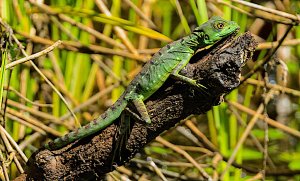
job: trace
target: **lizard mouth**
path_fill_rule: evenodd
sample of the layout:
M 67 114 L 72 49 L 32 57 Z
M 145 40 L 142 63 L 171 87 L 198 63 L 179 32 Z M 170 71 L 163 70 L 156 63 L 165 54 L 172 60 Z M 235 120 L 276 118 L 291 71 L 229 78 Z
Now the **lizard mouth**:
M 205 55 L 206 53 L 205 52 L 213 53 L 222 47 L 225 47 L 225 45 L 229 45 L 234 39 L 238 33 L 239 31 L 239 29 L 236 29 L 235 31 L 228 36 L 229 35 L 224 35 L 223 38 L 207 48 L 198 49 L 196 53 L 201 52 L 205 53 L 203 54 Z M 220 48 L 215 48 L 218 47 Z
M 194 63 L 202 57 L 208 56 L 210 54 L 215 54 L 218 50 L 223 49 L 229 46 L 234 40 L 239 31 L 239 29 L 236 29 L 233 33 L 220 40 L 214 44 L 208 47 L 200 49 L 198 49 L 194 56 L 191 59 L 189 63 Z
M 236 29 L 233 33 L 228 36 L 226 35 L 220 37 L 226 37 L 222 39 L 221 40 L 214 44 L 215 45 L 214 47 L 227 44 L 228 43 L 234 40 L 235 36 L 238 34 L 239 30 L 239 29 L 240 28 Z
M 234 32 L 233 30 L 229 36 L 227 35 L 229 34 L 224 34 L 219 36 L 223 38 L 224 37 L 228 37 L 226 36 L 230 37 L 231 35 L 235 35 L 234 36 L 239 32 L 240 28 L 235 29 Z

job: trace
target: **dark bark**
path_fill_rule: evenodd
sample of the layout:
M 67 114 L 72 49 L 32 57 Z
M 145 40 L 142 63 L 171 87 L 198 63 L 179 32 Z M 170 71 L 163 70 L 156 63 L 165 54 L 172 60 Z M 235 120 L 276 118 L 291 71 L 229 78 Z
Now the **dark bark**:
M 43 149 L 35 153 L 27 164 L 26 174 L 22 177 L 31 180 L 94 180 L 99 179 L 109 172 L 113 170 L 115 166 L 119 166 L 127 162 L 147 144 L 164 131 L 172 127 L 181 120 L 192 114 L 200 114 L 206 112 L 213 106 L 218 104 L 222 100 L 222 96 L 238 86 L 240 82 L 239 76 L 241 72 L 241 68 L 245 62 L 251 58 L 257 44 L 250 33 L 245 33 L 232 42 L 229 46 L 221 48 L 224 44 L 213 47 L 206 51 L 201 51 L 200 54 L 196 54 L 191 61 L 180 73 L 197 80 L 203 85 L 209 89 L 200 91 L 193 88 L 188 85 L 170 78 L 159 90 L 146 101 L 146 105 L 150 115 L 152 123 L 148 125 L 137 120 L 130 119 L 130 129 L 128 129 L 128 134 L 119 134 L 120 123 L 120 119 L 116 121 L 111 125 L 97 134 L 71 144 L 64 148 L 56 151 L 51 151 Z M 128 135 L 124 141 L 120 144 L 120 135 Z

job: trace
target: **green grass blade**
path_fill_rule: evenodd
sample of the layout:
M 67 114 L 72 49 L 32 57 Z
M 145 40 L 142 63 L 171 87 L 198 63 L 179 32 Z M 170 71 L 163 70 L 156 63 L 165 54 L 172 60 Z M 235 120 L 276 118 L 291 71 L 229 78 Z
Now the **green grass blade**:
M 201 17 L 199 13 L 200 11 L 198 13 L 198 10 L 196 4 L 194 0 L 189 0 L 189 3 L 191 7 L 197 22 L 198 26 L 201 24 L 202 24 L 201 21 Z
M 208 16 L 207 9 L 206 1 L 204 0 L 197 0 L 198 11 L 200 15 L 200 19 L 199 23 L 202 24 L 208 20 Z
M 0 72 L 1 70 L 0 75 L 0 110 L 2 110 L 3 93 L 5 81 L 6 81 L 6 72 L 5 68 L 8 61 L 8 54 L 7 50 L 8 52 L 7 46 L 8 46 L 7 44 L 5 48 L 1 48 L 1 67 Z M 5 37 L 5 32 L 3 32 L 4 34 L 2 38 Z
M 186 34 L 192 33 L 191 32 L 191 31 L 186 18 L 185 17 L 182 11 L 182 9 L 178 0 L 173 0 L 171 1 L 173 6 L 176 7 L 177 11 L 178 14 L 180 18 L 181 24 L 182 25 L 184 29 Z

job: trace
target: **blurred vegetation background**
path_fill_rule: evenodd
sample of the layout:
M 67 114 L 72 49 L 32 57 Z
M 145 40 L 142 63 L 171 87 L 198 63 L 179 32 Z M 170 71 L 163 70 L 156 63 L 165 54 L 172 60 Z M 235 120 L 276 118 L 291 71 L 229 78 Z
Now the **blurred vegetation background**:
M 150 144 L 128 164 L 107 175 L 109 179 L 122 180 L 126 178 L 133 180 L 198 180 L 200 172 L 185 156 L 190 155 L 213 179 L 228 180 L 300 180 L 300 116 L 299 97 L 300 75 L 299 71 L 300 45 L 300 33 L 299 20 L 300 2 L 296 0 L 255 0 L 251 1 L 229 0 L 89 0 L 82 1 L 69 0 L 1 0 L 1 72 L 0 87 L 1 109 L 0 176 L 1 180 L 11 180 L 24 171 L 24 164 L 33 152 L 51 139 L 58 137 L 79 126 L 87 123 L 98 116 L 119 97 L 133 77 L 140 71 L 142 66 L 160 47 L 189 33 L 196 27 L 215 15 L 237 22 L 241 26 L 240 33 L 250 31 L 259 43 L 254 59 L 246 64 L 243 71 L 247 79 L 240 86 L 225 97 L 225 102 L 203 115 L 196 115 L 187 119 L 175 128 L 166 132 Z M 40 52 L 51 45 L 54 51 Z M 169 147 L 167 142 L 172 143 L 174 147 Z M 36 53 L 36 57 L 26 57 Z

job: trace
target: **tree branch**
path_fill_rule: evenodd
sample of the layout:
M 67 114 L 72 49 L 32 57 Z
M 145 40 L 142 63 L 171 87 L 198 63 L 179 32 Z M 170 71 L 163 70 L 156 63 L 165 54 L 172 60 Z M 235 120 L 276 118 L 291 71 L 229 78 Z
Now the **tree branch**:
M 152 121 L 150 125 L 130 119 L 130 128 L 126 134 L 119 134 L 121 120 L 119 118 L 111 125 L 97 134 L 71 144 L 57 151 L 51 151 L 43 149 L 35 153 L 27 164 L 26 174 L 23 175 L 23 178 L 38 180 L 80 180 L 95 179 L 103 176 L 115 168 L 127 162 L 147 144 L 164 131 L 172 127 L 181 120 L 192 114 L 200 114 L 206 112 L 213 106 L 219 104 L 222 99 L 223 95 L 227 93 L 238 86 L 240 82 L 239 76 L 241 72 L 241 68 L 245 62 L 251 58 L 257 44 L 250 33 L 245 33 L 230 44 L 222 48 L 223 44 L 214 46 L 209 49 L 196 54 L 188 65 L 181 72 L 181 74 L 195 79 L 208 88 L 206 91 L 200 91 L 195 89 L 184 83 L 170 79 L 153 95 L 145 102 Z M 122 138 L 125 140 L 120 142 L 122 135 L 128 135 Z M 131 110 L 135 111 L 133 107 Z

